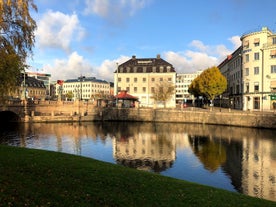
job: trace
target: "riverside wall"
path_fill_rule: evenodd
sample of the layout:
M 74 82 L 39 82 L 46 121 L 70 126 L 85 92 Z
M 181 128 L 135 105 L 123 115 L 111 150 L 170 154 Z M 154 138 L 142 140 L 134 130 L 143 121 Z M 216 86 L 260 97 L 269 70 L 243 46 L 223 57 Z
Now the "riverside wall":
M 84 113 L 78 113 L 56 114 L 37 116 L 34 114 L 25 117 L 25 122 L 71 122 L 94 121 L 126 121 L 149 122 L 161 122 L 190 123 L 205 124 L 218 125 L 235 126 L 244 127 L 265 128 L 276 129 L 276 113 L 272 112 L 266 112 L 264 113 L 258 112 L 223 110 L 214 110 L 193 108 L 183 109 L 169 109 L 137 108 L 130 108 L 94 107 L 89 109 Z

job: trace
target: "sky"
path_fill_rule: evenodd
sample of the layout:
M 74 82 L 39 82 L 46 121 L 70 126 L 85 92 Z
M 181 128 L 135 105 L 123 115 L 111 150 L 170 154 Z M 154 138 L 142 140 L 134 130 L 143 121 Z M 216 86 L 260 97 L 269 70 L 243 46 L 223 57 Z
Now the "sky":
M 258 30 L 265 26 L 274 32 L 276 31 L 276 0 L 270 0 L 159 0 L 33 0 L 38 8 L 37 12 L 31 11 L 32 16 L 38 25 L 34 35 L 36 40 L 32 56 L 27 61 L 32 71 L 52 74 L 52 80 L 63 80 L 76 78 L 80 76 L 94 77 L 112 82 L 114 78 L 114 72 L 118 64 L 122 64 L 134 55 L 138 58 L 154 58 L 159 54 L 165 60 L 173 65 L 177 73 L 192 73 L 199 70 L 203 70 L 209 67 L 216 66 L 241 45 L 240 38 L 243 34 Z

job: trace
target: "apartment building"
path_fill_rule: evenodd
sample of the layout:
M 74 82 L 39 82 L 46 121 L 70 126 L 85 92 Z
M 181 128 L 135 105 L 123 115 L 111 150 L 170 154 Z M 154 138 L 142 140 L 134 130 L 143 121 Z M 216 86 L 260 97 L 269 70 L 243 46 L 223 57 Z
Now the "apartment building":
M 134 56 L 129 60 L 119 65 L 118 65 L 117 69 L 114 74 L 114 88 L 115 94 L 125 89 L 130 94 L 138 98 L 140 103 L 140 106 L 145 107 L 152 107 L 156 104 L 152 98 L 152 94 L 155 88 L 157 83 L 164 81 L 171 82 L 174 86 L 176 82 L 176 73 L 173 65 L 164 60 L 158 54 L 156 58 L 137 58 Z M 167 100 L 166 107 L 175 107 L 175 95 L 174 93 L 170 100 Z M 163 104 L 157 104 L 157 108 L 163 106 Z
M 73 101 L 74 100 L 93 100 L 97 98 L 106 97 L 110 95 L 110 83 L 104 80 L 97 79 L 94 77 L 86 77 L 82 76 L 76 79 L 70 79 L 63 81 L 59 80 L 56 84 L 56 95 L 60 95 L 61 94 L 65 96 L 66 97 L 71 96 Z
M 229 58 L 229 56 L 218 66 L 227 79 L 228 81 L 228 89 L 225 95 L 229 95 L 230 106 L 234 108 L 246 110 L 267 111 L 274 110 L 276 106 L 276 33 L 274 33 L 266 27 L 264 27 L 259 30 L 247 33 L 241 36 L 241 48 L 237 49 Z
M 27 99 L 38 100 L 45 99 L 46 93 L 46 88 L 43 81 L 37 80 L 37 79 L 33 77 L 29 77 L 27 74 L 23 73 L 22 73 L 20 77 L 19 82 L 20 84 L 15 92 L 11 94 L 13 96 L 11 97 L 17 98 L 23 100 Z
M 221 98 L 220 99 L 220 104 L 224 107 L 230 107 L 228 108 L 238 109 L 242 110 L 243 106 L 243 101 L 242 86 L 243 88 L 242 79 L 242 46 L 241 46 L 231 54 L 227 56 L 227 57 L 218 67 L 223 75 L 226 77 L 227 81 L 227 88 L 226 92 L 223 93 Z
M 176 77 L 176 103 L 180 104 L 184 102 L 191 102 L 191 104 L 194 98 L 193 95 L 188 92 L 189 87 L 193 80 L 197 77 L 202 73 L 202 71 L 198 71 L 194 73 L 189 73 L 177 74 Z
M 27 72 L 25 73 L 29 76 L 27 77 L 32 77 L 40 81 L 43 81 L 44 84 L 46 89 L 46 95 L 50 95 L 51 91 L 50 93 L 51 74 L 44 73 L 38 72 L 25 71 Z

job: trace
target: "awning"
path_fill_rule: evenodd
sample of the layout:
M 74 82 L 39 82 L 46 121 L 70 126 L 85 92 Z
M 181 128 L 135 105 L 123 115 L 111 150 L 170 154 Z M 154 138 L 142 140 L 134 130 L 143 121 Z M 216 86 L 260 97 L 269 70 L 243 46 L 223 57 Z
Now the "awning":
M 276 80 L 272 80 L 271 82 L 270 80 L 270 88 L 276 88 Z
M 255 38 L 254 41 L 254 43 L 259 43 L 260 42 L 260 38 Z
M 270 56 L 276 56 L 276 50 L 271 50 L 270 52 Z

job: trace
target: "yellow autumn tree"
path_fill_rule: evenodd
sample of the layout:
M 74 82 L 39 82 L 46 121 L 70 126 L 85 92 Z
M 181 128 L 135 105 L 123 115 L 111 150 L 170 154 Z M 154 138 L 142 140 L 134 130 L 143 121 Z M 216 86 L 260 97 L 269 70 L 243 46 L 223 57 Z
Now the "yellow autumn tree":
M 36 28 L 36 23 L 30 15 L 29 10 L 30 9 L 37 11 L 37 7 L 33 2 L 33 0 L 0 0 L 0 84 L 0 101 L 3 101 L 6 96 L 18 86 L 19 77 L 21 72 L 25 70 L 26 65 L 25 64 L 27 57 L 32 55 L 32 48 L 34 45 L 35 39 L 34 32 Z
M 203 96 L 207 98 L 209 100 L 213 101 L 215 97 L 221 94 L 226 90 L 227 86 L 227 81 L 225 77 L 221 74 L 220 70 L 216 67 L 212 67 L 203 71 L 197 78 L 193 80 L 189 87 L 189 92 L 194 95 L 197 96 Z

